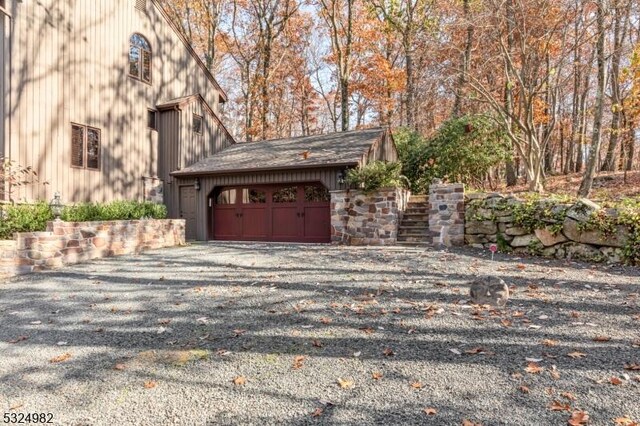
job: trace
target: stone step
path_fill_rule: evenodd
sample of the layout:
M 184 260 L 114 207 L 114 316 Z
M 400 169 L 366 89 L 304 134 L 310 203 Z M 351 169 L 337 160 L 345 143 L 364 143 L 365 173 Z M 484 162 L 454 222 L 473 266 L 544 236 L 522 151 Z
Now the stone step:
M 426 214 L 430 211 L 430 208 L 426 207 L 410 207 L 405 210 L 406 213 L 416 213 L 418 212 Z
M 428 243 L 431 241 L 424 236 L 400 236 L 400 234 L 397 238 L 397 242 L 400 243 L 421 243 L 426 244 L 424 243 Z
M 403 220 L 400 224 L 399 228 L 410 228 L 414 227 L 425 228 L 429 228 L 429 226 L 428 221 L 411 221 Z
M 408 221 L 423 221 L 428 222 L 429 220 L 429 216 L 428 214 L 420 213 L 405 213 L 403 216 L 403 221 L 407 220 Z
M 429 228 L 428 226 L 414 226 L 400 225 L 398 229 L 398 231 L 422 231 L 426 232 L 430 229 Z
M 397 243 L 397 245 L 406 246 L 424 246 L 426 247 L 431 245 L 430 243 L 422 241 L 404 241 L 398 240 Z
M 429 209 L 430 205 L 429 203 L 408 203 L 407 205 L 407 209 L 413 209 L 418 208 L 422 209 L 425 208 Z
M 428 230 L 420 230 L 408 229 L 410 230 L 399 229 L 398 232 L 398 237 L 402 236 L 409 237 L 427 237 L 428 232 L 426 231 Z
M 426 195 L 411 195 L 409 199 L 409 203 L 424 203 L 428 202 L 428 196 Z

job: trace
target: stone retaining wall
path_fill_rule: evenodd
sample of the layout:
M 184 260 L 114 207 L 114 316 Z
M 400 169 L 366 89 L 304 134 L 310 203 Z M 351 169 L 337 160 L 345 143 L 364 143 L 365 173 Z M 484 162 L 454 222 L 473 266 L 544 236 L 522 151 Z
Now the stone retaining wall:
M 331 191 L 331 243 L 353 245 L 393 245 L 397 243 L 398 227 L 409 198 L 409 192 L 402 189 L 382 189 L 374 193 L 367 194 L 359 190 L 347 190 Z
M 141 220 L 109 221 L 95 222 L 70 222 L 56 221 L 48 222 L 46 232 L 16 233 L 13 241 L 0 241 L 0 275 L 16 275 L 86 261 L 92 259 L 140 252 L 144 250 L 181 245 L 185 244 L 185 221 L 181 219 L 175 220 L 171 219 L 161 220 Z
M 589 200 L 583 199 L 574 204 L 559 204 L 555 202 L 548 202 L 546 209 L 548 209 L 547 219 L 540 219 L 546 224 L 536 229 L 527 229 L 517 224 L 513 214 L 513 207 L 524 202 L 514 197 L 507 197 L 495 194 L 472 194 L 467 197 L 465 235 L 465 242 L 473 247 L 487 248 L 494 242 L 502 252 L 524 253 L 549 257 L 573 259 L 594 262 L 622 263 L 624 259 L 623 250 L 629 235 L 627 227 L 620 226 L 613 233 L 606 235 L 597 230 L 586 230 L 584 225 L 594 211 L 607 215 L 617 215 L 616 209 L 603 209 Z

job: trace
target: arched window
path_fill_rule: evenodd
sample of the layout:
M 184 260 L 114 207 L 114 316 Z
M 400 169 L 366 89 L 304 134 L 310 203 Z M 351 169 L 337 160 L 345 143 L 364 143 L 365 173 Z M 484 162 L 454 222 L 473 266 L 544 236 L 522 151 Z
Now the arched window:
M 146 38 L 137 33 L 132 35 L 130 39 L 129 60 L 129 75 L 147 83 L 151 83 L 151 64 L 152 58 L 151 47 Z

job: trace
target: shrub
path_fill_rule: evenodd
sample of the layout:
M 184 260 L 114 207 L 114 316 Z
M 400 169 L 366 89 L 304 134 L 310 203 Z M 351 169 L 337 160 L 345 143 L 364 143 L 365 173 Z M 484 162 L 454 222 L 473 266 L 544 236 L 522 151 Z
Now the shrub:
M 11 239 L 14 232 L 36 232 L 45 230 L 47 221 L 52 220 L 53 215 L 48 204 L 44 202 L 40 202 L 35 204 L 7 205 L 0 206 L 0 239 Z
M 106 204 L 92 203 L 82 203 L 64 207 L 61 217 L 62 220 L 76 222 L 88 221 L 117 220 L 132 220 L 146 218 L 162 219 L 167 217 L 167 211 L 164 205 L 149 202 L 127 201 L 114 201 Z
M 346 180 L 348 184 L 363 189 L 366 194 L 382 188 L 395 187 L 393 188 L 405 187 L 408 182 L 406 178 L 401 173 L 402 164 L 395 162 L 387 163 L 380 161 L 375 161 L 368 164 L 363 167 L 352 169 L 348 171 Z
M 412 193 L 424 193 L 433 179 L 438 178 L 475 185 L 482 184 L 491 168 L 499 165 L 509 158 L 511 149 L 504 131 L 489 117 L 484 115 L 472 115 L 446 120 L 431 138 L 427 139 L 416 132 L 405 129 L 398 129 L 394 135 L 399 157 L 402 164 L 402 173 L 409 179 Z

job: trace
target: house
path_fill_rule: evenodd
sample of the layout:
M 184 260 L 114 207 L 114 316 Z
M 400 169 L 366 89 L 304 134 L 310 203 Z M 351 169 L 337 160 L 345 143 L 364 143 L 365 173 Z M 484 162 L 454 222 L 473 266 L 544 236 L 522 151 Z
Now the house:
M 0 130 L 0 156 L 11 159 L 23 166 L 32 166 L 49 185 L 28 186 L 13 192 L 12 197 L 18 201 L 50 200 L 56 191 L 60 192 L 64 202 L 107 201 L 114 199 L 144 199 L 146 194 L 163 194 L 173 216 L 176 212 L 171 201 L 176 189 L 170 174 L 235 142 L 219 118 L 220 105 L 227 101 L 227 96 L 189 44 L 155 0 L 0 0 L 0 65 L 0 81 L 2 94 Z
M 49 184 L 0 189 L 0 198 L 23 201 L 50 200 L 57 191 L 65 203 L 122 199 L 150 200 L 167 204 L 169 216 L 186 218 L 188 239 L 221 239 L 321 242 L 330 241 L 330 191 L 342 188 L 346 170 L 376 159 L 394 160 L 398 157 L 390 133 L 379 129 L 249 143 L 237 143 L 220 120 L 220 108 L 227 100 L 227 95 L 156 0 L 0 0 L 0 93 L 0 156 L 32 168 Z

